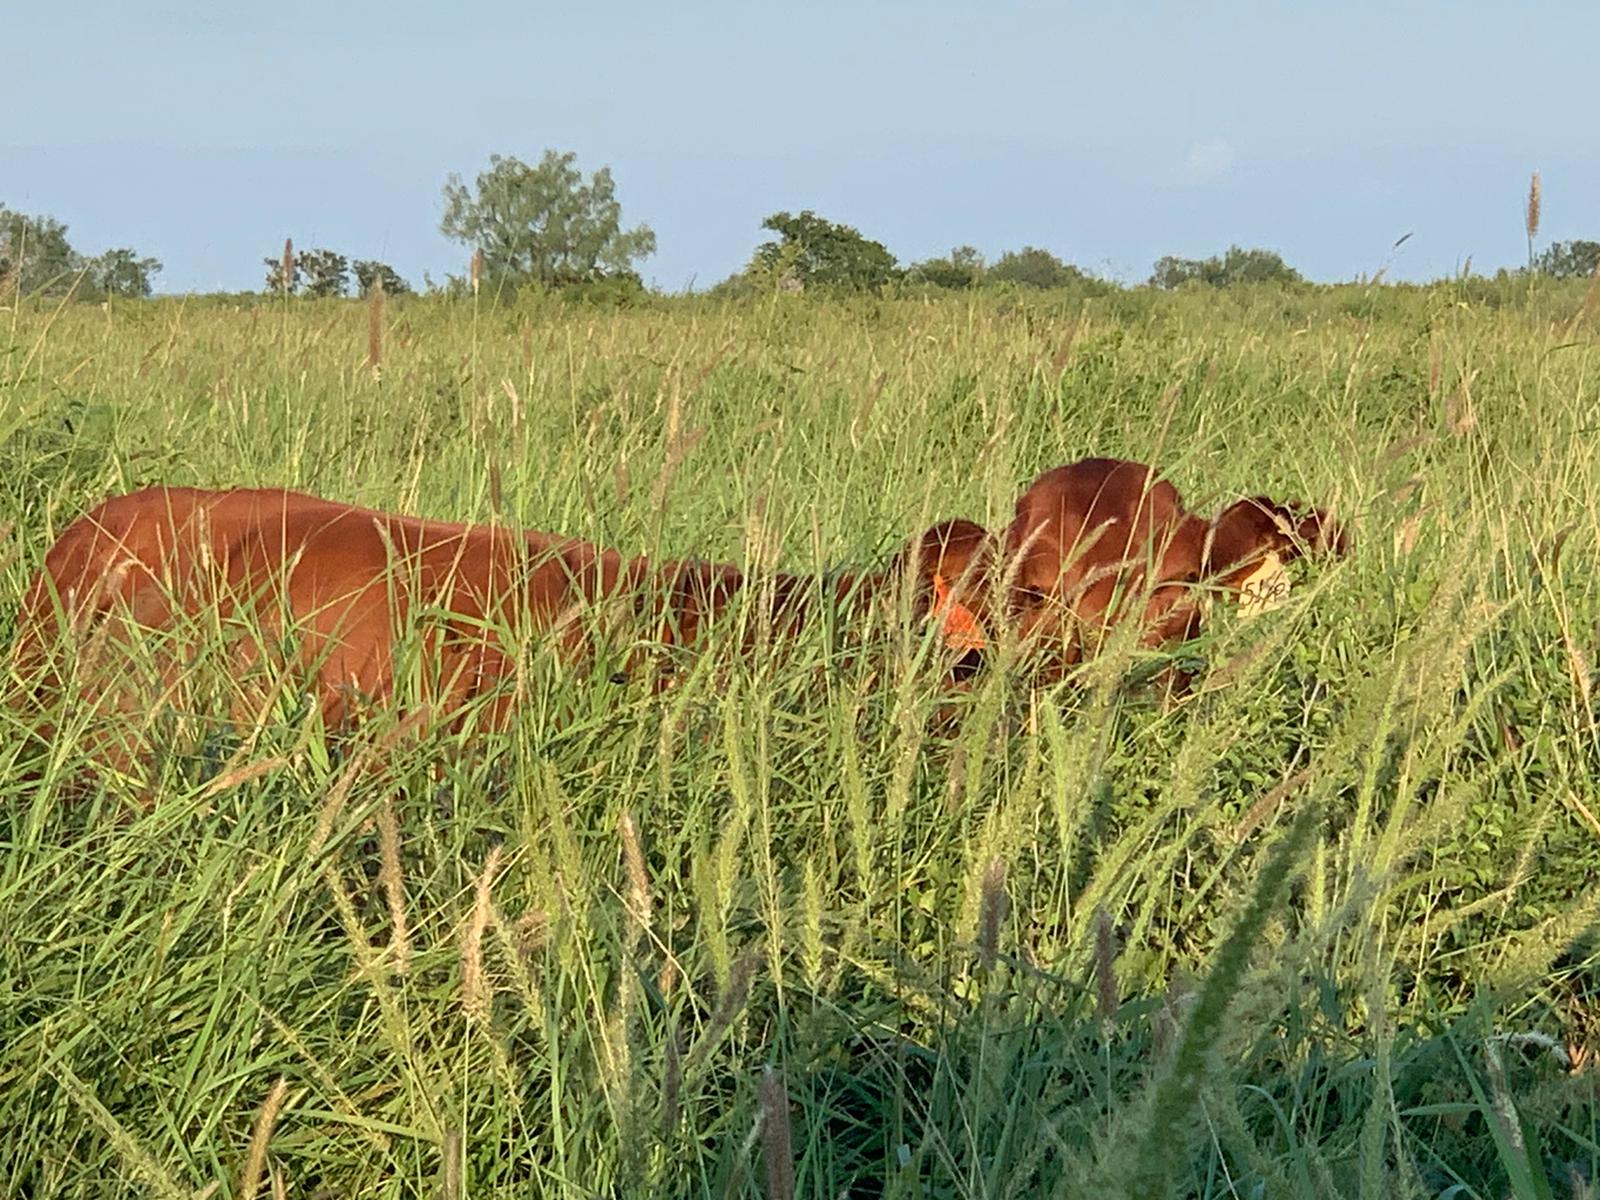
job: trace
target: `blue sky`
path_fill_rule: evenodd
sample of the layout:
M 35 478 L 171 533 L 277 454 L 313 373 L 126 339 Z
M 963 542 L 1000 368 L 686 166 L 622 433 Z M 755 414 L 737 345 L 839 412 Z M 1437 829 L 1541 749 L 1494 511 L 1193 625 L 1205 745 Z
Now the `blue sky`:
M 576 151 L 582 168 L 612 165 L 626 221 L 651 224 L 660 244 L 643 273 L 666 289 L 716 282 L 746 261 L 768 212 L 809 207 L 880 239 L 905 262 L 970 242 L 989 254 L 1034 243 L 1102 274 L 1138 281 L 1161 254 L 1208 255 L 1234 243 L 1272 247 L 1315 279 L 1343 279 L 1382 268 L 1403 279 L 1518 263 L 1526 254 L 1520 215 L 1531 170 L 1544 173 L 1544 241 L 1600 235 L 1600 101 L 1591 59 L 1600 37 L 1600 7 L 1590 3 L 1275 3 L 1217 0 L 1210 4 L 698 3 L 457 3 L 280 0 L 270 3 L 2 1 L 0 19 L 8 48 L 0 79 L 0 204 L 62 218 L 80 250 L 128 244 L 165 262 L 160 291 L 255 288 L 282 239 L 388 261 L 414 282 L 460 269 L 465 252 L 437 233 L 441 187 L 451 171 L 471 176 L 496 152 L 535 160 L 546 146 Z

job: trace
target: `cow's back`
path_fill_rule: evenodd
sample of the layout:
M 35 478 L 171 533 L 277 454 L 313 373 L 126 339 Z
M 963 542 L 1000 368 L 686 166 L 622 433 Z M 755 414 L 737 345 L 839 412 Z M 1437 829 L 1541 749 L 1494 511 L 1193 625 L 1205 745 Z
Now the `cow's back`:
M 292 670 L 311 687 L 330 726 L 347 722 L 360 702 L 387 702 L 395 690 L 395 637 L 410 631 L 420 636 L 426 701 L 448 710 L 499 686 L 515 668 L 519 639 L 553 632 L 563 653 L 582 652 L 585 608 L 625 587 L 634 573 L 621 557 L 579 541 L 498 526 L 466 525 L 382 512 L 282 489 L 209 490 L 158 486 L 109 499 L 73 521 L 51 547 L 24 600 L 12 659 L 28 705 L 44 713 L 67 688 L 114 717 L 149 712 L 152 687 L 171 695 L 193 659 L 218 657 L 241 679 L 268 658 L 274 671 Z M 156 678 L 136 681 L 128 670 L 134 630 L 155 631 Z M 126 761 L 132 751 L 102 756 Z

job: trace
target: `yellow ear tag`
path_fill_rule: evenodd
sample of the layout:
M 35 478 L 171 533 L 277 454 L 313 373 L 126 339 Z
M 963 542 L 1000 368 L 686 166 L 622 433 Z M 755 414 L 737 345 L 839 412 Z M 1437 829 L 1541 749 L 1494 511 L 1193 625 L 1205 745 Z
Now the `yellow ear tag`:
M 1255 570 L 1240 583 L 1239 610 L 1242 619 L 1248 619 L 1278 608 L 1286 601 L 1290 588 L 1290 580 L 1285 566 L 1276 552 L 1267 555 Z
M 942 575 L 936 572 L 933 578 L 935 597 L 932 614 L 942 625 L 942 639 L 947 648 L 962 653 L 985 650 L 987 645 L 980 623 L 971 611 L 951 598 L 949 587 Z

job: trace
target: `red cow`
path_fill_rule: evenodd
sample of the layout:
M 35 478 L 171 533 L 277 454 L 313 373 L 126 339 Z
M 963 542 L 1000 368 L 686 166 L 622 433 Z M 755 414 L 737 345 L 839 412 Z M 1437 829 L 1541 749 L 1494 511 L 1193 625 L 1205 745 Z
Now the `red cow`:
M 1172 644 L 1198 633 L 1207 589 L 1239 595 L 1263 567 L 1285 562 L 1307 551 L 1343 553 L 1347 545 L 1344 533 L 1323 511 L 1282 504 L 1262 497 L 1238 501 L 1210 520 L 1186 512 L 1176 489 L 1143 463 L 1091 457 L 1041 474 L 1019 499 L 1003 541 L 1010 579 L 1006 608 L 1026 654 L 1040 655 L 1043 678 L 1056 679 L 1094 650 L 1110 628 L 1132 617 L 1140 622 L 1139 645 L 1148 649 Z
M 63 699 L 96 705 L 103 719 L 89 752 L 106 766 L 127 769 L 142 757 L 136 719 L 159 708 L 201 655 L 219 653 L 233 682 L 234 720 L 254 724 L 267 709 L 272 690 L 290 680 L 305 680 L 330 729 L 348 724 L 364 706 L 385 707 L 395 696 L 396 647 L 410 630 L 421 648 L 420 699 L 435 719 L 453 720 L 475 699 L 485 724 L 503 724 L 515 699 L 522 647 L 537 643 L 580 670 L 592 661 L 597 640 L 645 632 L 625 642 L 687 644 L 747 581 L 734 567 L 702 563 L 654 565 L 573 539 L 534 531 L 443 522 L 381 512 L 278 489 L 214 491 L 158 487 L 107 500 L 69 526 L 50 550 L 23 603 L 13 661 L 37 711 Z M 934 528 L 917 545 L 912 571 L 916 611 L 942 620 L 955 655 L 970 653 L 984 606 L 966 590 L 967 558 L 988 535 L 960 522 Z M 797 577 L 778 576 L 773 630 L 797 630 L 811 604 Z M 839 584 L 838 596 L 872 597 L 892 579 L 893 569 Z

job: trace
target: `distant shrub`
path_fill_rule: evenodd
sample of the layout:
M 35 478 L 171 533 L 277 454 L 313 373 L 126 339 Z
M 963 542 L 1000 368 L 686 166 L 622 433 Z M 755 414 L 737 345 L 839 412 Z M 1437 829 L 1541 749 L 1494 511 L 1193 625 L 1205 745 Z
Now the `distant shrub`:
M 1559 279 L 1584 278 L 1594 276 L 1600 269 L 1600 242 L 1584 240 L 1554 243 L 1534 260 L 1534 269 L 1540 274 Z
M 1018 286 L 1042 289 L 1068 288 L 1090 281 L 1092 277 L 1074 265 L 1066 263 L 1048 250 L 1025 245 L 1022 250 L 1005 253 L 988 269 L 987 278 L 989 282 L 1014 284 Z
M 609 308 L 627 308 L 635 306 L 649 294 L 641 278 L 636 272 L 628 271 L 565 285 L 558 289 L 561 299 L 568 304 L 587 305 Z
M 576 166 L 574 153 L 548 150 L 534 166 L 510 156 L 490 155 L 490 166 L 469 185 L 452 173 L 444 190 L 444 211 L 439 228 L 445 236 L 473 249 L 486 272 L 485 285 L 491 278 L 515 285 L 530 282 L 557 285 L 617 277 L 654 252 L 657 238 L 646 225 L 624 230 L 611 171 L 603 166 L 586 178 Z
M 778 238 L 758 246 L 748 270 L 771 281 L 776 286 L 795 290 L 816 287 L 844 290 L 877 290 L 901 275 L 895 258 L 882 243 L 866 238 L 854 227 L 829 221 L 806 209 L 797 215 L 779 211 L 763 220 L 762 227 L 778 234 Z
M 352 263 L 358 293 L 364 297 L 376 286 L 381 285 L 383 291 L 386 295 L 393 296 L 410 293 L 411 289 L 404 279 L 391 267 L 383 262 L 372 260 L 357 260 Z
M 346 257 L 334 251 L 326 249 L 313 249 L 300 252 L 296 263 L 302 276 L 304 294 L 314 298 L 327 298 L 345 296 L 349 285 L 349 264 Z
M 142 298 L 151 294 L 153 277 L 163 268 L 159 261 L 126 248 L 113 249 L 94 257 L 81 254 L 68 242 L 66 224 L 47 216 L 32 216 L 8 209 L 0 203 L 0 293 L 54 296 L 73 294 L 77 299 L 98 300 L 111 296 Z
M 987 274 L 982 254 L 971 245 L 954 248 L 947 257 L 929 259 L 912 265 L 905 274 L 908 282 L 925 284 L 946 290 L 965 290 L 982 282 Z
M 1246 249 L 1232 245 L 1223 255 L 1200 259 L 1186 259 L 1168 255 L 1157 261 L 1149 282 L 1159 288 L 1170 290 L 1192 283 L 1223 287 L 1254 283 L 1299 283 L 1304 281 L 1300 273 L 1287 265 L 1278 253 L 1262 249 Z

